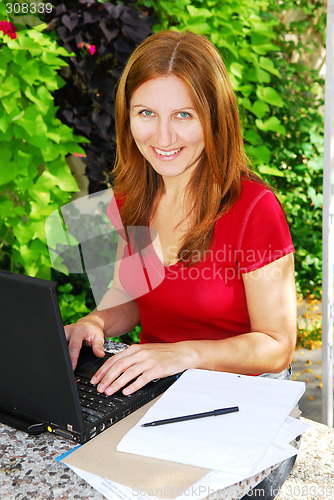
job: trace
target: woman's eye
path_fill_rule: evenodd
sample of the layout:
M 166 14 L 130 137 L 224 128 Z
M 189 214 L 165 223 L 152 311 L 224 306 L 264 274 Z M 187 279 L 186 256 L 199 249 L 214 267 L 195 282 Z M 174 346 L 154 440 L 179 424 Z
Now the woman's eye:
M 154 113 L 152 111 L 148 110 L 142 110 L 139 114 L 143 115 L 144 117 L 148 117 L 153 116 Z
M 190 114 L 187 112 L 180 112 L 176 115 L 181 118 L 186 118 L 190 117 Z

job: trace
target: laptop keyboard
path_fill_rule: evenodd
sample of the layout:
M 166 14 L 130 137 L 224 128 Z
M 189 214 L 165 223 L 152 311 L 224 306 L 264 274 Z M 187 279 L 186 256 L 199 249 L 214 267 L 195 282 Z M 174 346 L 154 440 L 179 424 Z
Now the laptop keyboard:
M 89 380 L 77 377 L 76 380 L 76 385 L 83 414 L 86 421 L 93 424 L 114 410 L 122 409 L 123 405 L 127 403 L 135 395 L 133 394 L 127 396 L 123 395 L 121 391 L 119 391 L 111 396 L 107 396 L 106 394 L 97 392 L 96 387 L 89 382 Z M 139 391 L 136 392 L 137 396 Z

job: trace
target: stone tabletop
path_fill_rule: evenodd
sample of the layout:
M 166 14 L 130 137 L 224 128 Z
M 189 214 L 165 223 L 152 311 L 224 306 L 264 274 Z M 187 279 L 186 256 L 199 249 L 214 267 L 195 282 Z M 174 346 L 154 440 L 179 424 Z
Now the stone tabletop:
M 30 436 L 24 433 L 0 424 L 0 498 L 18 500 L 38 499 L 45 500 L 76 499 L 84 500 L 89 499 L 102 500 L 104 497 L 65 466 L 57 462 L 54 458 L 76 447 L 72 442 L 49 434 L 37 436 Z M 312 421 L 313 427 L 304 433 L 301 448 L 294 468 L 290 477 L 281 490 L 277 500 L 328 500 L 334 498 L 334 429 Z M 216 497 L 228 500 L 239 498 L 262 479 L 262 474 L 224 490 Z
M 276 500 L 334 500 L 334 429 L 323 424 L 304 419 L 313 425 L 310 429 L 303 434 L 300 449 L 293 469 L 288 479 L 284 484 Z

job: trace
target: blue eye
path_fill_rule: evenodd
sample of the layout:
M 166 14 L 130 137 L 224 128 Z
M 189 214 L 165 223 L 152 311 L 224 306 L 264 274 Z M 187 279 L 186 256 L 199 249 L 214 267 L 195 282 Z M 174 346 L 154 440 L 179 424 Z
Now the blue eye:
M 155 113 L 151 112 L 153 111 L 147 110 L 146 109 L 142 111 L 138 114 L 142 114 L 145 117 L 149 117 L 153 115 Z
M 191 115 L 187 112 L 179 112 L 177 116 L 179 116 L 181 118 L 187 118 Z

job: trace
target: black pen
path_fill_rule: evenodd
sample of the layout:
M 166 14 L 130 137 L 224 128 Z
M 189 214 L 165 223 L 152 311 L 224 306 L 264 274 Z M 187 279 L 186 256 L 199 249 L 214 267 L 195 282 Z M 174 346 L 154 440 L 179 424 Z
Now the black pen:
M 233 407 L 223 408 L 207 412 L 182 416 L 155 421 L 142 424 L 142 427 L 155 426 L 163 425 L 167 424 L 196 419 L 212 416 L 216 416 L 236 412 L 240 410 L 238 406 Z

